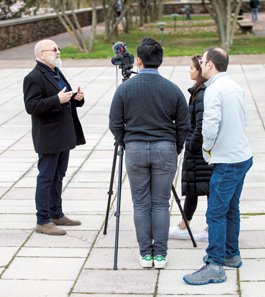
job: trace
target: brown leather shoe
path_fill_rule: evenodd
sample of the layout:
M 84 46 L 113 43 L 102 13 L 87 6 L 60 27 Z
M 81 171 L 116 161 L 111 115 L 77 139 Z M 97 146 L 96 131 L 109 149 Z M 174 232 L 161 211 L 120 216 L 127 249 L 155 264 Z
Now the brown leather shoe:
M 81 222 L 77 220 L 73 220 L 68 218 L 69 217 L 64 216 L 60 219 L 51 219 L 51 222 L 55 224 L 55 225 L 68 226 L 76 226 L 81 225 Z
M 39 233 L 49 235 L 56 235 L 54 236 L 65 235 L 66 233 L 66 231 L 61 229 L 57 227 L 51 222 L 46 224 L 41 225 L 37 224 L 35 229 L 36 233 Z

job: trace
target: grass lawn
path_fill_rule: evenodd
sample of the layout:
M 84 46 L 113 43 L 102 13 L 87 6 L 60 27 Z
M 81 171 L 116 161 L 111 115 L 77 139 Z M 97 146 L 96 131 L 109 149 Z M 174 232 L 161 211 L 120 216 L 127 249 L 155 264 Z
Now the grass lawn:
M 177 17 L 176 30 L 174 30 L 174 22 L 172 17 L 164 17 L 159 20 L 159 22 L 167 22 L 163 34 L 163 40 L 164 56 L 168 56 L 172 57 L 177 56 L 190 56 L 197 53 L 202 53 L 205 48 L 213 46 L 220 46 L 215 25 L 210 16 L 203 15 L 205 16 L 193 16 L 191 21 L 182 19 L 182 17 Z M 136 57 L 136 49 L 140 42 L 145 37 L 152 37 L 161 43 L 161 32 L 157 23 L 149 23 L 138 29 L 131 30 L 129 34 L 125 34 L 121 30 L 119 38 L 113 38 L 111 43 L 104 43 L 104 34 L 96 35 L 93 52 L 87 53 L 80 53 L 75 45 L 63 48 L 61 52 L 61 57 L 64 59 L 89 59 L 110 58 L 115 55 L 112 50 L 112 47 L 115 42 L 120 41 L 127 43 L 127 51 Z M 265 38 L 257 38 L 254 34 L 244 35 L 238 30 L 235 35 L 233 47 L 229 54 L 258 54 L 265 53 Z

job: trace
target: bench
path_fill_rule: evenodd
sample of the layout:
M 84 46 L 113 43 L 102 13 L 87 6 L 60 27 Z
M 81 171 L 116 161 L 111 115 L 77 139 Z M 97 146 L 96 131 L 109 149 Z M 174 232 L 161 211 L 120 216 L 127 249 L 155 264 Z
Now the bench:
M 240 28 L 242 33 L 245 34 L 249 34 L 253 32 L 252 30 L 253 28 L 253 23 L 252 23 L 248 21 L 239 21 L 237 22 Z
M 243 14 L 239 14 L 237 17 L 238 22 L 239 21 L 243 20 L 244 16 Z M 232 22 L 234 19 L 234 13 L 232 13 L 231 16 Z

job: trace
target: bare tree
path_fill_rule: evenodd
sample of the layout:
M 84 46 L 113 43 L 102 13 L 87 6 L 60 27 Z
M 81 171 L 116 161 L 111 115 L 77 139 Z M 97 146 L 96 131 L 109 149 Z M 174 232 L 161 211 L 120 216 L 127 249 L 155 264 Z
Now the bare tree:
M 209 4 L 205 4 L 205 0 L 203 0 L 204 7 L 205 7 L 214 20 L 217 27 L 218 34 L 220 42 L 222 43 L 222 47 L 226 50 L 230 50 L 232 46 L 237 23 L 237 19 L 243 0 L 209 0 Z M 233 17 L 230 13 L 234 12 Z
M 48 2 L 52 8 L 67 31 L 71 36 L 81 52 L 88 52 L 84 35 L 81 27 L 75 12 L 74 7 L 73 1 L 67 0 L 49 0 L 49 2 Z M 72 13 L 73 21 L 71 19 L 66 12 L 66 8 L 67 8 L 69 7 Z
M 105 42 L 110 42 L 110 40 L 115 31 L 117 32 L 118 25 L 119 25 L 126 13 L 130 8 L 132 3 L 135 1 L 133 0 L 127 0 L 125 4 L 123 6 L 120 14 L 118 18 L 113 18 L 114 13 L 115 15 L 115 10 L 114 8 L 117 1 L 118 0 L 110 0 L 108 4 L 107 5 L 106 0 L 103 0 L 103 6 L 105 21 Z M 114 20 L 116 21 L 111 21 Z

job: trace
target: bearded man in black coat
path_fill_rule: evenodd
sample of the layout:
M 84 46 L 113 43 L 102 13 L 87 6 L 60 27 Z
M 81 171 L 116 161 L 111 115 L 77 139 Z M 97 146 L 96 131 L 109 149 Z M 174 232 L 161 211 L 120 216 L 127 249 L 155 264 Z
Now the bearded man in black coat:
M 25 106 L 27 112 L 31 115 L 32 121 L 32 137 L 35 150 L 38 154 L 38 167 L 39 173 L 37 179 L 36 195 L 35 195 L 37 214 L 37 219 L 36 232 L 51 235 L 63 235 L 67 232 L 55 226 L 56 225 L 72 226 L 81 225 L 80 221 L 70 219 L 63 214 L 61 194 L 62 192 L 62 182 L 68 166 L 69 155 L 69 151 L 77 145 L 85 144 L 85 140 L 81 125 L 78 117 L 76 107 L 81 107 L 84 103 L 84 95 L 79 86 L 77 92 L 73 93 L 70 85 L 62 73 L 59 69 L 62 63 L 60 57 L 60 50 L 52 40 L 43 40 L 37 43 L 34 50 L 37 64 L 33 70 L 25 77 L 23 86 Z

